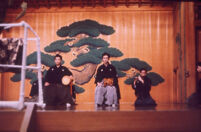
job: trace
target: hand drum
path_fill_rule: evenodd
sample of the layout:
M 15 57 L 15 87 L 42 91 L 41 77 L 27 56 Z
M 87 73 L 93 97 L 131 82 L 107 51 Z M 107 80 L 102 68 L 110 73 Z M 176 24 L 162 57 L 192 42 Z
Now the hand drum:
M 112 86 L 113 84 L 113 79 L 111 78 L 104 78 L 103 83 L 104 81 L 104 87 L 109 86 L 107 85 Z
M 69 85 L 71 81 L 70 77 L 66 75 L 62 77 L 62 84 L 65 85 Z

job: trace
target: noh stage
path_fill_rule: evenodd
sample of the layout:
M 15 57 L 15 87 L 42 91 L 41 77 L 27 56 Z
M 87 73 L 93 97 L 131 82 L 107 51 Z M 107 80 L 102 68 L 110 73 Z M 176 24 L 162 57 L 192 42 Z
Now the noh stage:
M 194 108 L 190 108 L 183 104 L 171 105 L 159 105 L 155 108 L 151 107 L 141 107 L 137 108 L 132 105 L 134 104 L 128 103 L 120 104 L 119 108 L 108 107 L 104 107 L 95 108 L 94 104 L 86 104 L 82 103 L 84 104 L 79 104 L 74 107 L 65 109 L 50 110 L 46 110 L 38 108 L 33 104 L 28 104 L 26 109 L 21 111 L 17 111 L 12 109 L 0 109 L 0 131 L 11 132 L 23 131 L 44 132 L 83 132 L 87 131 L 92 132 L 125 132 L 129 131 L 144 132 L 197 132 L 201 131 L 201 125 L 200 127 L 201 117 L 201 107 Z
M 197 83 L 201 76 L 196 73 L 196 63 L 201 61 L 201 2 L 193 2 L 158 0 L 90 0 L 59 0 L 55 1 L 23 0 L 2 0 L 2 10 L 5 24 L 0 24 L 3 28 L 0 38 L 16 38 L 23 39 L 24 45 L 22 64 L 17 65 L 5 65 L 0 62 L 0 66 L 9 68 L 13 67 L 21 69 L 21 75 L 17 72 L 12 73 L 8 71 L 0 72 L 0 108 L 0 128 L 0 132 L 201 132 L 201 106 L 195 108 L 189 107 L 185 104 L 188 98 L 196 91 Z M 38 104 L 43 106 L 43 100 L 42 77 L 46 77 L 44 73 L 54 64 L 54 55 L 58 53 L 63 56 L 64 66 L 70 69 L 75 79 L 76 99 L 79 105 L 69 108 L 60 108 L 52 110 L 46 110 L 39 107 L 33 103 L 24 103 L 25 97 L 30 97 L 29 93 L 37 80 L 39 85 L 39 95 Z M 118 71 L 119 85 L 121 96 L 120 104 L 118 108 L 110 107 L 100 107 L 96 108 L 93 103 L 85 103 L 88 102 L 94 102 L 95 91 L 94 76 L 101 62 L 101 55 L 106 51 L 112 55 L 111 61 Z M 150 95 L 157 101 L 157 107 L 134 107 L 133 102 L 136 98 L 133 92 L 132 86 L 133 80 L 140 70 L 145 67 L 149 70 L 149 75 L 153 83 Z M 22 14 L 17 14 L 21 12 L 21 4 L 24 8 Z M 23 110 L 10 109 L 9 106 Z M 12 102 L 19 99 L 19 102 Z

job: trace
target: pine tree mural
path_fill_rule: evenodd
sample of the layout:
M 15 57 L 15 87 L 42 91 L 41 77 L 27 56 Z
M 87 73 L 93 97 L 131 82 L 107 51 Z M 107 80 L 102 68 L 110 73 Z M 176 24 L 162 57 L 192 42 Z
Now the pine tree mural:
M 54 57 L 47 53 L 63 53 L 65 54 L 72 53 L 76 58 L 69 63 L 74 67 L 70 69 L 75 79 L 75 86 L 77 90 L 77 93 L 82 93 L 85 89 L 79 86 L 89 82 L 94 75 L 98 64 L 102 63 L 101 62 L 102 53 L 106 52 L 111 55 L 111 60 L 115 57 L 115 58 L 123 56 L 123 53 L 118 49 L 114 47 L 111 47 L 109 43 L 103 39 L 98 37 L 100 34 L 105 35 L 112 35 L 115 31 L 113 27 L 101 24 L 93 20 L 88 19 L 81 21 L 75 22 L 67 26 L 62 27 L 58 29 L 56 33 L 62 40 L 57 40 L 53 42 L 49 45 L 44 48 L 44 51 L 48 54 L 42 53 L 42 64 L 48 67 L 54 65 Z M 149 64 L 144 61 L 137 58 L 126 58 L 120 61 L 110 61 L 116 68 L 119 77 L 127 77 L 124 83 L 130 85 L 133 81 L 134 77 L 138 75 L 141 68 L 144 68 L 149 71 L 147 76 L 151 79 L 153 87 L 163 82 L 164 80 L 160 75 L 154 72 L 151 72 L 152 68 Z M 31 53 L 27 58 L 27 65 L 36 64 L 36 53 Z M 37 79 L 35 74 L 31 71 L 27 71 L 26 78 L 31 80 L 31 82 Z M 16 74 L 10 79 L 13 81 L 20 81 L 20 74 Z M 130 70 L 131 68 L 134 69 L 133 75 L 127 75 L 126 71 Z M 81 65 L 84 69 L 79 70 L 75 67 L 80 67 Z

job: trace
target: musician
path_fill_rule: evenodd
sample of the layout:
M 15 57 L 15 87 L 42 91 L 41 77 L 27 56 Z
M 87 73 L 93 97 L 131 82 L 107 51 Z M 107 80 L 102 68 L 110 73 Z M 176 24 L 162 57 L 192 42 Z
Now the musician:
M 198 82 L 198 85 L 195 93 L 194 93 L 188 98 L 187 102 L 189 106 L 197 107 L 197 106 L 201 105 L 201 78 Z M 197 69 L 196 69 L 198 73 L 201 73 L 201 62 L 198 62 L 197 65 Z
M 155 106 L 156 104 L 155 102 L 150 95 L 151 85 L 151 81 L 147 76 L 147 70 L 143 68 L 143 69 L 140 70 L 140 75 L 135 78 L 133 83 L 132 86 L 135 91 L 135 94 L 137 98 L 135 102 L 135 106 L 143 106 L 150 105 Z
M 63 84 L 62 83 L 62 78 L 65 76 L 70 76 L 70 79 L 73 80 L 73 77 L 71 72 L 66 67 L 61 65 L 62 60 L 62 56 L 58 54 L 54 57 L 54 60 L 56 65 L 52 67 L 51 66 L 47 72 L 45 79 L 44 96 L 44 101 L 46 104 L 46 106 L 63 106 L 67 104 L 67 106 L 74 105 L 74 103 L 72 99 L 70 86 L 68 84 L 67 86 Z
M 116 88 L 119 88 L 114 86 L 118 85 L 117 73 L 115 67 L 109 63 L 110 55 L 107 53 L 103 53 L 102 56 L 102 60 L 103 64 L 98 68 L 95 80 L 96 85 L 95 94 L 95 104 L 98 106 L 102 106 L 104 102 L 104 98 L 105 100 L 106 98 L 105 105 L 110 106 L 116 106 L 118 103 L 117 92 L 120 90 Z
M 33 82 L 32 85 L 31 90 L 29 96 L 31 96 L 33 98 L 38 98 L 39 89 L 38 80 L 37 80 Z M 45 82 L 43 74 L 45 73 L 41 72 L 42 82 L 42 89 L 44 86 L 44 80 Z

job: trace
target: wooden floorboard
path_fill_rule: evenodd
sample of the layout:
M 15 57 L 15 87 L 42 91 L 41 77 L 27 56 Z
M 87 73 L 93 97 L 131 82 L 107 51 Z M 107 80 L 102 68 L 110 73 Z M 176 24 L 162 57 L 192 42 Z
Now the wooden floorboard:
M 0 132 L 14 132 L 19 131 L 21 124 L 24 114 L 24 112 L 22 111 L 17 111 L 11 110 L 13 111 L 7 111 L 3 110 L 2 112 L 0 109 Z
M 62 110 L 53 110 L 37 109 L 34 114 L 34 109 L 20 111 L 7 109 L 0 109 L 0 132 L 4 131 L 6 132 L 19 131 L 21 126 L 24 124 L 29 124 L 27 126 L 35 127 L 35 132 L 86 132 L 84 131 L 91 132 L 201 132 L 201 108 L 190 108 L 185 105 L 159 105 L 155 108 L 145 107 L 137 108 L 130 104 L 121 104 L 119 108 L 113 108 L 109 107 L 99 108 L 94 107 L 94 104 L 80 104 L 74 107 Z M 27 121 L 30 123 L 26 123 L 26 117 L 30 117 Z M 31 121 L 31 117 L 32 118 L 36 119 L 33 121 Z M 32 111 L 33 114 L 29 113 L 28 111 Z M 27 111 L 27 115 L 24 113 Z
M 135 108 L 132 104 L 127 104 L 121 105 L 119 109 L 108 108 L 107 110 L 106 108 L 100 109 L 102 108 L 96 109 L 93 105 L 87 104 L 89 105 L 84 105 L 80 105 L 73 109 L 64 110 L 60 111 L 58 110 L 42 111 L 38 111 L 36 116 L 37 124 L 37 131 L 46 132 L 55 132 L 53 131 L 62 132 L 66 131 L 71 132 L 82 132 L 86 131 L 91 132 L 99 132 L 97 131 L 106 132 L 122 132 L 129 131 L 146 132 L 150 131 L 157 132 L 161 131 L 174 132 L 184 132 L 201 131 L 200 123 L 201 121 L 201 109 L 190 109 L 184 105 L 167 105 L 159 106 L 155 108 Z

